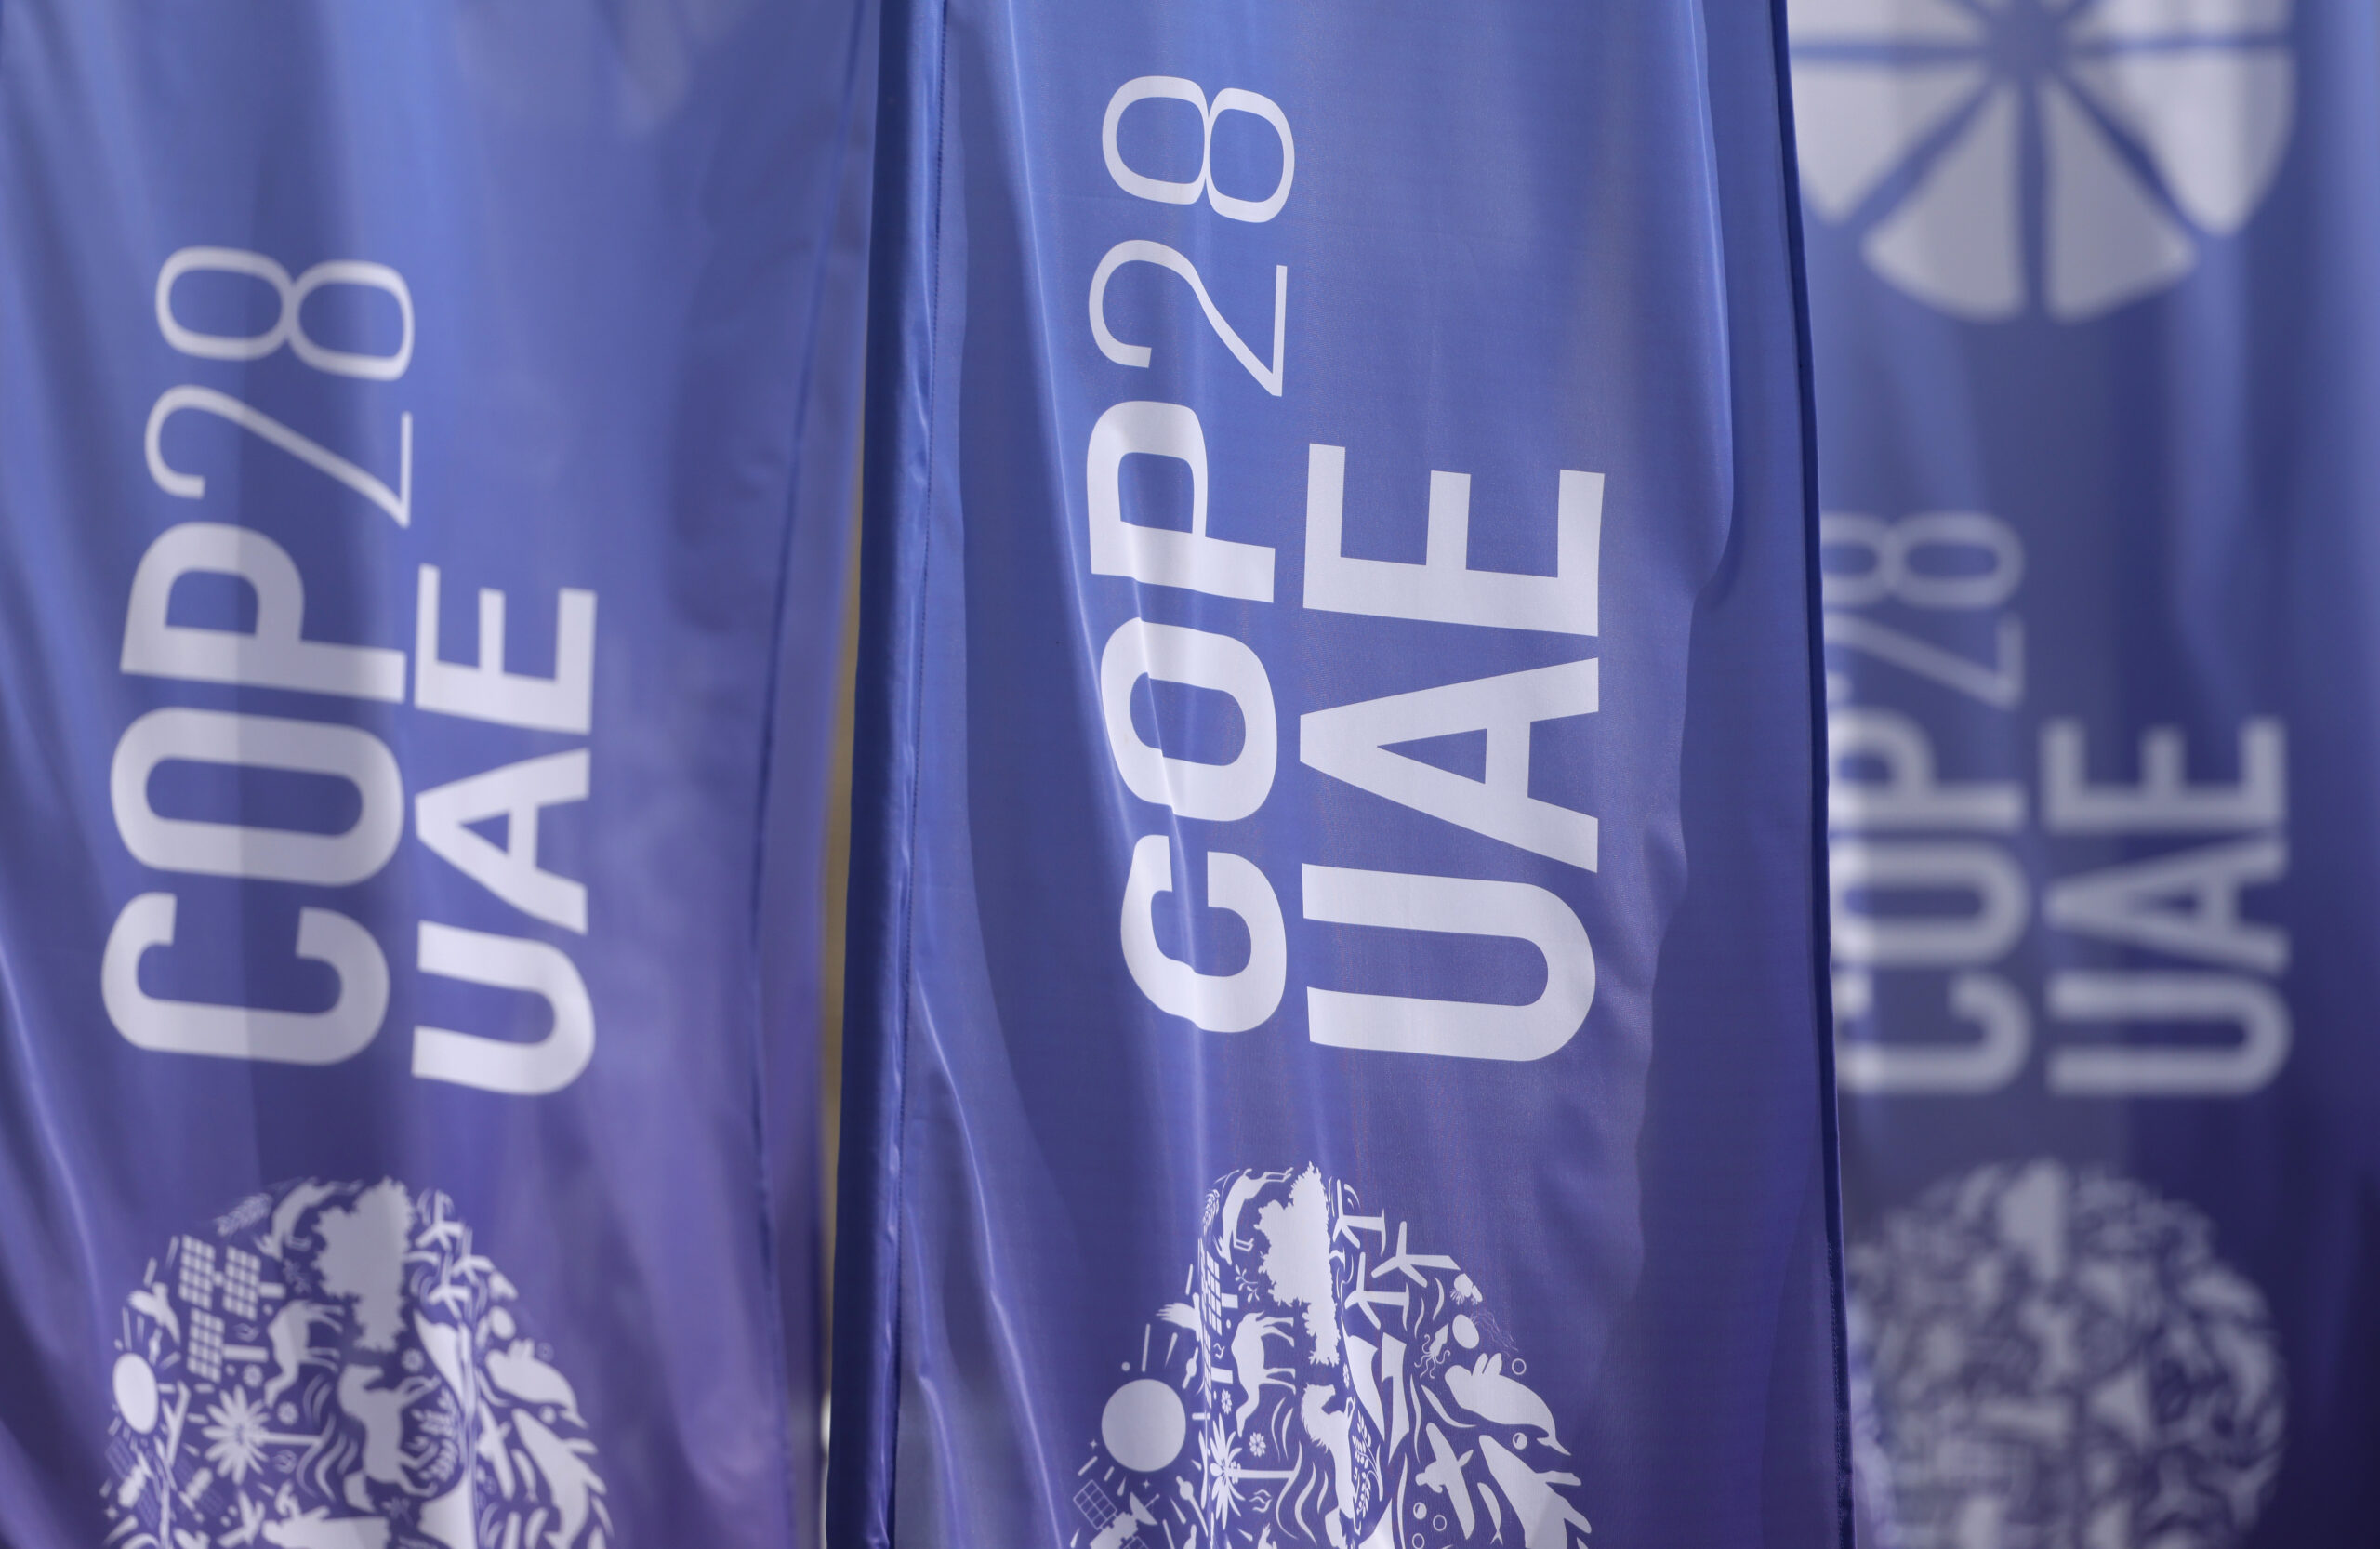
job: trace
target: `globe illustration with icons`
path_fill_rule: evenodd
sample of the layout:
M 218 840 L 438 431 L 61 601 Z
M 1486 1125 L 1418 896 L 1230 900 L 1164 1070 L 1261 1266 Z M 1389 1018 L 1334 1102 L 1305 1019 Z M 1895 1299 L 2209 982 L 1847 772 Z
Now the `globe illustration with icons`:
M 2292 132 L 2295 88 L 2288 0 L 1789 0 L 1798 158 L 1805 197 L 1818 220 L 1852 229 L 1868 267 L 1904 293 L 1954 318 L 1983 323 L 2041 314 L 2061 323 L 2082 323 L 2174 285 L 2199 264 L 2205 242 L 2240 232 L 2276 178 Z
M 384 1180 L 371 1184 L 303 1179 L 249 1197 L 206 1228 L 175 1238 L 147 1266 L 121 1311 L 112 1370 L 104 1543 L 121 1549 L 609 1549 L 613 1537 L 605 1487 L 575 1388 L 524 1322 L 515 1288 L 484 1254 L 445 1195 Z
M 1574 1464 L 1557 1417 L 1475 1281 L 1448 1255 L 1426 1251 L 1412 1222 L 1366 1208 L 1354 1187 L 1310 1167 L 1232 1172 L 1207 1194 L 1199 1239 L 1180 1292 L 1145 1323 L 1068 1487 L 1076 1516 L 1067 1549 L 1447 1549 L 1465 1543 L 1563 1549 L 1591 1542 Z
M 2271 1491 L 2285 1440 L 2285 1381 L 2272 1322 L 2257 1288 L 2215 1255 L 2211 1225 L 2198 1211 L 2129 1181 L 2045 1159 L 1992 1164 L 1938 1185 L 1884 1222 L 1848 1253 L 1855 1475 L 1862 1542 L 1882 1549 L 2228 1549 L 2244 1542 Z

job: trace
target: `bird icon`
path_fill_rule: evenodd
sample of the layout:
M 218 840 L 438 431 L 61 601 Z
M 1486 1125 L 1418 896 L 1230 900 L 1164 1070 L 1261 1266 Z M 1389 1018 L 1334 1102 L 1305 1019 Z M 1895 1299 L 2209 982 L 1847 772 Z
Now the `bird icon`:
M 1437 1423 L 1426 1423 L 1424 1435 L 1434 1455 L 1434 1462 L 1414 1476 L 1418 1483 L 1449 1497 L 1464 1539 L 1473 1535 L 1475 1520 L 1470 1488 L 1463 1471 L 1465 1463 L 1476 1455 L 1474 1451 L 1457 1454 Z
M 127 1302 L 132 1310 L 142 1315 L 164 1329 L 178 1344 L 181 1339 L 180 1321 L 163 1288 L 152 1283 L 132 1292 Z

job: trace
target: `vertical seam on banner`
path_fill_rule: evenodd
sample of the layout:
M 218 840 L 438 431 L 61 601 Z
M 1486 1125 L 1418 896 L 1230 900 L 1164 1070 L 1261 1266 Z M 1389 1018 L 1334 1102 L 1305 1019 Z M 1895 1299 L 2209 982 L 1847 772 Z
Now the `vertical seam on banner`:
M 877 693 L 857 695 L 853 756 L 870 755 L 884 782 L 854 786 L 851 894 L 868 907 L 853 909 L 846 962 L 869 947 L 864 973 L 847 977 L 841 1151 L 848 1157 L 871 1144 L 874 1153 L 840 1169 L 833 1347 L 862 1358 L 835 1360 L 831 1391 L 849 1400 L 828 1449 L 828 1537 L 850 1549 L 889 1549 L 892 1540 L 900 1408 L 903 1181 L 918 798 L 921 771 L 915 748 L 922 717 L 935 441 L 933 428 L 942 273 L 940 232 L 947 14 L 939 0 L 887 0 L 879 13 L 877 132 L 870 224 L 867 445 L 863 448 L 860 672 L 878 674 Z M 923 99 L 909 76 L 919 61 L 919 36 L 926 20 L 934 23 L 932 97 Z M 932 268 L 920 275 L 913 265 L 921 252 Z
M 836 173 L 821 208 L 826 238 L 796 341 L 800 352 L 788 468 L 786 519 L 781 528 L 755 819 L 756 845 L 747 913 L 751 1011 L 749 1065 L 752 1085 L 750 1120 L 755 1150 L 762 1277 L 769 1297 L 766 1318 L 779 1403 L 776 1418 L 784 1508 L 792 1542 L 805 1542 L 791 1409 L 796 1400 L 788 1367 L 790 1335 L 785 1318 L 785 1289 L 765 1106 L 768 1096 L 766 1004 L 760 986 L 760 923 L 764 908 L 768 824 L 782 723 L 781 708 L 793 559 L 800 506 L 806 432 L 816 390 L 817 334 L 846 182 L 866 10 L 855 7 L 843 74 L 843 98 L 832 150 Z M 825 1325 L 819 1321 L 812 1332 L 819 1345 L 813 1357 L 823 1357 Z M 822 1465 L 816 1480 L 822 1510 L 826 1480 Z
M 1818 521 L 1819 511 L 1813 332 L 1808 296 L 1785 0 L 1769 0 L 1772 72 L 1776 84 L 1782 189 L 1797 369 L 1802 470 L 1805 629 L 1810 698 L 1812 986 L 1818 1057 L 1825 1230 L 1833 1385 L 1838 1540 L 1844 1549 L 1853 1549 L 1855 1529 L 1839 1116 L 1831 990 L 1831 906 L 1827 816 L 1827 722 Z
M 761 987 L 760 933 L 768 864 L 769 822 L 779 732 L 785 643 L 795 528 L 799 522 L 802 423 L 806 416 L 812 331 L 807 321 L 796 342 L 805 357 L 794 414 L 785 513 L 778 546 L 770 651 L 764 683 L 764 710 L 753 819 L 754 845 L 747 910 L 749 1032 L 747 1052 L 751 1095 L 748 1116 L 754 1147 L 754 1182 L 760 1203 L 758 1228 L 762 1278 L 768 1299 L 766 1324 L 779 1401 L 775 1418 L 787 1530 L 799 1533 L 790 1411 L 793 1395 L 786 1363 L 789 1343 L 784 1323 L 783 1285 L 779 1263 L 765 1106 L 768 1099 L 767 1005 Z
M 946 260 L 941 237 L 947 137 L 948 2 L 935 4 L 935 79 L 931 118 L 933 133 L 932 170 L 928 182 L 926 252 L 932 257 L 926 295 L 927 330 L 922 408 L 923 464 L 919 491 L 920 549 L 918 560 L 917 600 L 909 654 L 916 680 L 908 717 L 910 760 L 906 798 L 900 928 L 896 1057 L 900 1070 L 888 1151 L 895 1160 L 889 1198 L 895 1238 L 892 1267 L 892 1380 L 887 1390 L 891 1448 L 882 1511 L 886 1549 L 895 1542 L 906 1314 L 906 1164 L 902 1149 L 906 1130 L 916 986 L 914 972 L 917 843 L 923 761 L 920 753 L 928 661 L 926 655 L 935 531 L 934 509 L 937 488 L 942 292 Z
M 799 1533 L 798 1498 L 792 1474 L 795 1464 L 790 1413 L 793 1397 L 787 1364 L 789 1343 L 784 1317 L 784 1291 L 774 1212 L 777 1205 L 770 1176 L 772 1158 L 764 1107 L 768 1100 L 767 1006 L 761 985 L 760 933 L 767 865 L 771 786 L 775 761 L 788 583 L 800 480 L 797 472 L 787 481 L 786 515 L 777 559 L 776 599 L 765 689 L 765 707 L 754 813 L 754 849 L 747 912 L 747 1067 L 751 1088 L 747 1116 L 753 1144 L 754 1183 L 760 1206 L 757 1224 L 762 1281 L 767 1298 L 764 1320 L 778 1397 L 776 1425 L 784 1507 L 789 1532 Z M 797 407 L 794 465 L 800 464 L 799 428 L 803 414 Z

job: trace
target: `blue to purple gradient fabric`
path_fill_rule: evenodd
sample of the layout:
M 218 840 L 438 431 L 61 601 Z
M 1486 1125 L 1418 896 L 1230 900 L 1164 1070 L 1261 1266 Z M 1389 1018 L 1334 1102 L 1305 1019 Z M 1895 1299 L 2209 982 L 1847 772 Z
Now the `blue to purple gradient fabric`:
M 2380 748 L 2375 748 L 2380 401 L 2380 128 L 2371 8 L 2327 0 L 1810 3 L 1792 8 L 1819 412 L 1843 1118 L 1864 1542 L 1887 1549 L 1964 1542 L 2320 1547 L 2369 1540 L 2380 1415 L 2380 1070 L 2369 1025 L 2380 985 Z
M 1766 6 L 1113 6 L 917 0 L 890 7 L 879 126 L 848 1092 L 830 1536 L 841 1546 L 1283 1547 L 1839 1544 L 1845 1531 L 1834 1334 L 1828 1046 L 1820 1023 L 1805 402 L 1776 25 Z
M 854 447 L 872 15 L 864 5 L 47 5 L 0 10 L 0 1540 L 16 1549 L 88 1545 L 780 1545 L 809 1541 L 817 1510 L 814 1109 L 817 851 Z

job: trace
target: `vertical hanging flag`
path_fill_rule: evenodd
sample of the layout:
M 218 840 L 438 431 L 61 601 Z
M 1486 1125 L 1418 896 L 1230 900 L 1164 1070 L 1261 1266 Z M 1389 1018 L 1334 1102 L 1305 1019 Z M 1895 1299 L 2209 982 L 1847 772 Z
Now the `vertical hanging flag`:
M 890 7 L 879 130 L 852 991 L 829 1536 L 840 1545 L 1380 1549 L 1842 1542 L 1827 1051 L 1820 1004 L 1808 479 L 1778 21 L 1745 0 L 1653 7 L 904 3 Z
M 1820 394 L 1834 964 L 1863 1542 L 1886 1549 L 1978 1545 L 2186 1549 L 2368 1542 L 2371 1462 L 2380 1439 L 2380 1051 L 2366 1026 L 2380 994 L 2379 611 L 2380 511 L 2380 116 L 2372 9 L 2324 0 L 1793 0 L 1791 29 Z
M 814 966 L 815 916 L 760 838 L 816 827 L 827 752 L 822 685 L 830 671 L 853 464 L 856 118 L 863 7 L 343 6 L 169 7 L 11 0 L 0 11 L 0 1540 L 14 1549 L 571 1549 L 806 1542 L 810 1211 L 769 1187 L 812 1177 L 761 1143 L 797 1132 L 761 1104 L 813 1027 L 761 1021 Z

